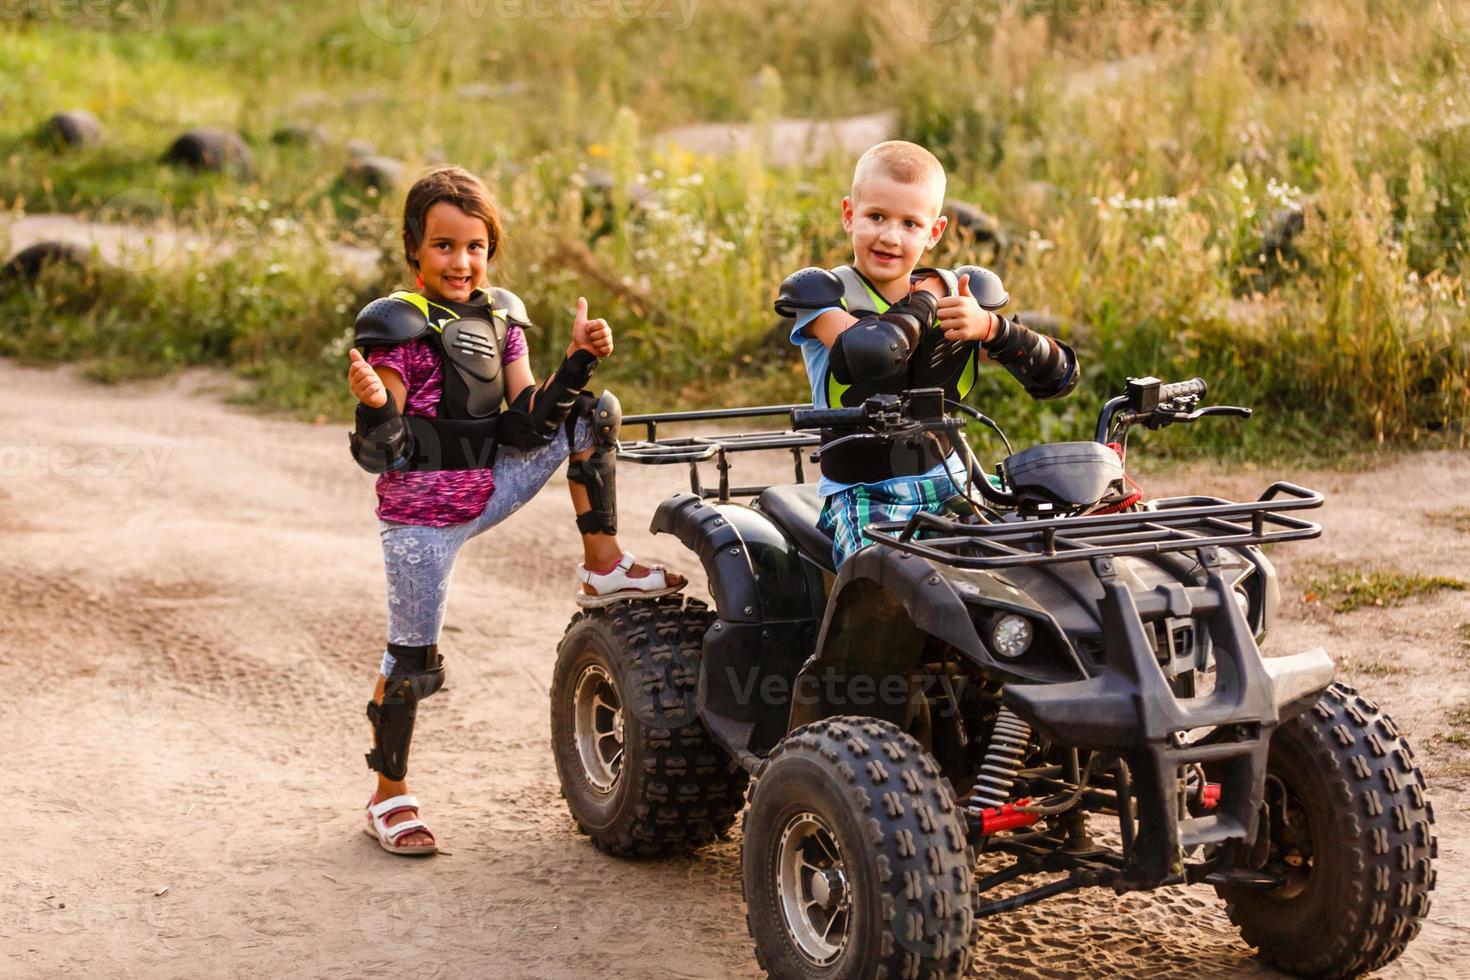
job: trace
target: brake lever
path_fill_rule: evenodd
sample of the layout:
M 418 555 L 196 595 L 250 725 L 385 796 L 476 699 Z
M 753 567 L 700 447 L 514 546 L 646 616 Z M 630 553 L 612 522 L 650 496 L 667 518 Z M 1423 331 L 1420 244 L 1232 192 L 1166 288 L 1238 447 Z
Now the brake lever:
M 864 432 L 851 434 L 843 436 L 817 448 L 811 454 L 809 459 L 813 462 L 819 462 L 823 454 L 849 442 L 861 440 L 880 440 L 885 438 L 875 433 Z
M 886 424 L 879 431 L 854 433 L 840 437 L 814 450 L 810 457 L 812 462 L 819 462 L 822 454 L 846 443 L 857 440 L 877 440 L 887 442 L 932 430 L 936 427 L 914 420 L 904 420 L 902 425 Z M 883 420 L 875 419 L 875 424 Z
M 1148 429 L 1155 430 L 1176 423 L 1195 421 L 1203 417 L 1212 415 L 1248 418 L 1252 416 L 1253 410 L 1245 407 L 1231 406 L 1207 406 L 1190 412 L 1156 409 L 1144 423 Z
M 1207 407 L 1199 409 L 1187 416 L 1186 420 L 1191 421 L 1205 416 L 1216 415 L 1230 417 L 1251 418 L 1254 412 L 1250 407 L 1230 406 L 1207 406 Z

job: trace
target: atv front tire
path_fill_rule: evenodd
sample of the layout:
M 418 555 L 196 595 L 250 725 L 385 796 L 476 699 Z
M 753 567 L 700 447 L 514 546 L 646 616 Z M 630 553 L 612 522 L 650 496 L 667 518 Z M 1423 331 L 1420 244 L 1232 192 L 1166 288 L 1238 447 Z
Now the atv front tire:
M 661 856 L 688 851 L 724 836 L 743 805 L 748 774 L 711 739 L 696 713 L 695 697 L 702 660 L 702 639 L 713 618 L 702 602 L 670 597 L 654 600 L 636 600 L 575 614 L 560 643 L 551 689 L 551 725 L 554 756 L 563 795 L 578 826 L 600 850 L 619 856 Z
M 1285 884 L 1272 891 L 1218 887 L 1246 943 L 1259 948 L 1261 958 L 1287 973 L 1346 978 L 1377 970 L 1397 957 L 1418 932 L 1429 907 L 1436 876 L 1431 862 L 1437 855 L 1432 810 L 1410 747 L 1386 714 L 1351 688 L 1335 682 L 1313 709 L 1277 729 L 1270 743 L 1266 799 L 1270 820 L 1270 861 L 1285 871 Z
M 966 838 L 963 819 L 935 761 L 917 741 L 887 721 L 839 716 L 797 728 L 775 748 L 758 776 L 744 824 L 742 875 L 748 926 L 761 967 L 779 980 L 852 980 L 875 977 L 954 978 L 964 974 L 974 925 L 972 898 L 974 856 Z

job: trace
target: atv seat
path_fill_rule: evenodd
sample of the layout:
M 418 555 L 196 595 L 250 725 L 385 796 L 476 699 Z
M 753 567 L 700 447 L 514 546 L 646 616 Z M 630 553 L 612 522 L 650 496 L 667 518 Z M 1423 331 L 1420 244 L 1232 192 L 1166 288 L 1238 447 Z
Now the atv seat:
M 794 539 L 800 551 L 817 562 L 824 570 L 833 571 L 833 539 L 817 526 L 823 502 L 814 484 L 794 484 L 769 487 L 760 493 L 755 502 L 756 507 L 771 518 L 775 523 Z

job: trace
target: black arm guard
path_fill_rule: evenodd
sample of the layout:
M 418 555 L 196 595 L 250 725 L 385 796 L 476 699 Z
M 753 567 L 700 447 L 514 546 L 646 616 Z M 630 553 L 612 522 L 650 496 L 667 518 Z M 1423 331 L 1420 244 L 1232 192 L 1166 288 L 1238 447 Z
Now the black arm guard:
M 390 396 L 383 406 L 375 408 L 359 402 L 355 413 L 356 429 L 348 436 L 353 457 L 363 469 L 373 473 L 382 473 L 406 467 L 411 453 L 411 438 L 404 420 Z
M 891 306 L 884 314 L 863 317 L 839 334 L 832 347 L 830 360 L 833 376 L 842 384 L 888 377 L 903 369 L 923 333 L 933 321 L 937 308 L 937 300 L 927 291 L 918 291 Z
M 356 429 L 349 438 L 353 458 L 368 472 L 461 470 L 493 467 L 497 448 L 498 417 L 482 420 L 452 420 L 401 415 L 390 398 L 383 407 L 373 408 L 360 403 L 356 412 Z
M 995 335 L 982 345 L 990 357 L 1008 370 L 1034 399 L 1048 399 L 1063 396 L 1075 388 L 1080 374 L 1075 353 L 1069 346 L 1055 339 L 1035 332 L 1013 319 L 998 317 L 1000 325 Z
M 502 414 L 499 435 L 501 443 L 520 449 L 534 449 L 548 444 L 555 439 L 558 430 L 571 410 L 578 394 L 589 383 L 597 364 L 597 357 L 584 350 L 577 350 L 567 357 L 554 375 L 537 388 L 527 387 L 512 401 L 508 411 Z

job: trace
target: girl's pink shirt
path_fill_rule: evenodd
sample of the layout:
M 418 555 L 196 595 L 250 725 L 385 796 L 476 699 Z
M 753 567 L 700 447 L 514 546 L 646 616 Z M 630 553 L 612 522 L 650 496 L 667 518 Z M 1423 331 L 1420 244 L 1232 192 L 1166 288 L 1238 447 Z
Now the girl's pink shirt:
M 384 521 L 440 527 L 466 522 L 480 515 L 494 491 L 493 470 L 485 469 L 453 471 L 391 472 L 380 475 L 376 484 L 378 501 L 377 516 Z M 402 344 L 371 349 L 367 359 L 374 367 L 390 368 L 402 377 L 407 390 L 405 414 L 435 419 L 443 387 L 443 369 L 439 356 L 427 342 L 417 339 Z M 508 365 L 526 356 L 528 348 L 522 329 L 512 324 L 508 329 L 502 365 Z

